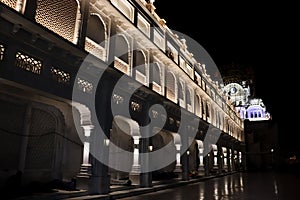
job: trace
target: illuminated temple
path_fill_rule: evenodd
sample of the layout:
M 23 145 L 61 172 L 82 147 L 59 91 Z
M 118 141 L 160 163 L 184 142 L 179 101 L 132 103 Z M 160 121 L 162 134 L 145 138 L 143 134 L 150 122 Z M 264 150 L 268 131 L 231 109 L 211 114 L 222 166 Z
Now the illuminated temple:
M 244 122 L 242 117 L 218 83 L 212 80 L 206 70 L 210 65 L 196 59 L 189 50 L 185 42 L 166 25 L 166 21 L 157 15 L 152 1 L 138 0 L 0 0 L 0 150 L 0 188 L 4 185 L 7 179 L 18 171 L 22 171 L 22 184 L 26 185 L 35 182 L 45 183 L 57 180 L 68 182 L 76 179 L 76 188 L 86 190 L 90 193 L 107 194 L 113 185 L 132 184 L 150 188 L 154 181 L 161 178 L 189 180 L 191 175 L 206 176 L 244 170 L 245 162 Z M 157 167 L 166 157 L 159 155 L 152 157 L 150 153 L 158 151 L 168 145 L 167 152 L 171 162 L 163 166 Z M 127 157 L 119 156 L 121 149 L 129 153 Z

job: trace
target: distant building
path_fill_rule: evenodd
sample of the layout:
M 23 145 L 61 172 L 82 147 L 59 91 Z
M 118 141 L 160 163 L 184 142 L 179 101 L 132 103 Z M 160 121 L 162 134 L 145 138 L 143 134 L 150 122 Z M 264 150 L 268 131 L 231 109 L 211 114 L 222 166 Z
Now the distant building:
M 268 112 L 266 107 L 261 98 L 255 97 L 255 94 L 252 94 L 251 89 L 255 90 L 254 85 L 252 81 L 246 81 L 247 77 L 242 76 L 239 74 L 244 74 L 242 69 L 240 66 L 240 72 L 233 70 L 228 70 L 234 72 L 228 76 L 224 76 L 224 83 L 228 83 L 223 87 L 223 92 L 235 107 L 241 118 L 244 119 L 246 151 L 247 159 L 247 166 L 248 170 L 257 170 L 270 169 L 274 166 L 278 156 L 278 140 L 277 125 L 272 122 L 271 114 Z M 247 78 L 253 80 L 251 76 Z M 231 81 L 237 81 L 235 82 L 229 82 Z

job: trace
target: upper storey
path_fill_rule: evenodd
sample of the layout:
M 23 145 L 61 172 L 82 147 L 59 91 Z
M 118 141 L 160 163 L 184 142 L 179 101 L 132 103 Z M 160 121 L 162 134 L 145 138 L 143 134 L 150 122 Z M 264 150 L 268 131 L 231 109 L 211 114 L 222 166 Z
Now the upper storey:
M 225 132 L 243 141 L 243 121 L 220 87 L 218 83 L 212 80 L 205 70 L 211 63 L 200 63 L 188 49 L 185 39 L 180 37 L 166 25 L 166 21 L 156 14 L 153 2 L 141 0 L 132 1 L 127 0 L 34 0 L 0 0 L 2 2 L 48 32 L 54 33 L 63 40 L 101 60 L 125 75 L 130 77 L 157 93 Z M 22 68 L 24 59 L 33 61 L 31 73 L 39 74 L 42 70 L 42 64 L 34 64 L 39 59 L 33 59 L 29 53 L 19 52 L 15 55 Z M 51 73 L 59 80 L 66 82 L 72 79 L 71 74 L 62 67 L 53 67 Z M 85 92 L 91 92 L 95 86 L 83 77 L 79 77 L 76 81 L 80 88 Z M 0 44 L 1 51 L 0 58 L 4 56 L 5 44 Z M 35 36 L 43 37 L 44 32 L 38 31 Z M 22 28 L 30 30 L 30 26 Z M 53 45 L 57 45 L 53 40 Z

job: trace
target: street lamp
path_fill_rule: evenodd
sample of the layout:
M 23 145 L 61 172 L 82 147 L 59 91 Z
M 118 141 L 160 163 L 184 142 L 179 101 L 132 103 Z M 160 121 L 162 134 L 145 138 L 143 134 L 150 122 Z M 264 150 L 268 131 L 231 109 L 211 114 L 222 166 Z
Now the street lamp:
M 274 160 L 274 149 L 273 148 L 269 151 L 271 151 L 271 166 L 273 170 Z

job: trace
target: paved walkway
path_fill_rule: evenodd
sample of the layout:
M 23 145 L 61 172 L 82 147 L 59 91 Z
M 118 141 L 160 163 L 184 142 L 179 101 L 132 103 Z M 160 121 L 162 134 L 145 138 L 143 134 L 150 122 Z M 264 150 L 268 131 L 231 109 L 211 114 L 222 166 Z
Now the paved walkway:
M 152 187 L 146 187 L 130 186 L 124 187 L 126 186 L 112 186 L 110 194 L 100 195 L 90 195 L 85 191 L 68 191 L 56 190 L 56 192 L 50 193 L 44 193 L 38 194 L 22 197 L 14 198 L 14 200 L 107 200 L 123 198 L 159 191 L 176 187 L 182 186 L 199 182 L 218 177 L 229 175 L 236 172 L 230 172 L 232 173 L 227 173 L 216 175 L 204 177 L 199 177 L 188 180 L 190 181 L 185 181 L 177 179 L 166 181 L 154 181 Z

